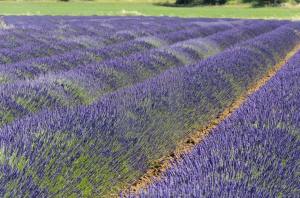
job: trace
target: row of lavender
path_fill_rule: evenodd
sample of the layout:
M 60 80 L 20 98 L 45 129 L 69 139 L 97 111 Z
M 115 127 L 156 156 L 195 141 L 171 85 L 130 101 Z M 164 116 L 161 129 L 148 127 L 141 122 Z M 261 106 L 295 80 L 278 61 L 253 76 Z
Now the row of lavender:
M 206 24 L 206 26 L 201 26 L 194 28 L 188 26 L 188 30 L 184 30 L 161 34 L 155 36 L 138 38 L 136 41 L 129 41 L 121 44 L 109 46 L 99 49 L 95 49 L 83 52 L 81 50 L 77 50 L 61 55 L 57 55 L 50 57 L 35 59 L 19 62 L 15 64 L 11 64 L 3 65 L 0 67 L 3 73 L 2 75 L 7 75 L 8 81 L 19 79 L 33 78 L 41 74 L 45 75 L 49 72 L 57 72 L 64 71 L 77 66 L 82 66 L 96 59 L 100 62 L 105 60 L 116 59 L 116 57 L 123 57 L 131 54 L 135 54 L 135 56 L 147 56 L 144 53 L 151 53 L 148 56 L 155 56 L 154 52 L 174 52 L 173 56 L 183 59 L 182 61 L 192 62 L 200 54 L 204 56 L 204 52 L 208 53 L 211 50 L 217 51 L 218 49 L 222 50 L 242 40 L 251 38 L 260 34 L 271 30 L 281 25 L 285 24 L 285 22 L 272 22 L 253 22 L 253 24 L 240 25 L 236 24 L 234 29 L 229 29 L 234 25 L 230 23 Z M 152 49 L 159 46 L 160 50 L 152 50 L 152 52 L 140 52 L 143 48 L 148 49 Z M 58 67 L 57 61 L 63 62 Z M 208 36 L 205 40 L 202 38 Z M 208 49 L 211 48 L 217 48 L 217 49 Z
M 16 57 L 29 52 L 27 51 L 17 49 L 11 50 L 12 55 L 14 58 L 14 60 L 10 62 L 16 64 L 7 64 L 1 65 L 1 69 L 5 71 L 9 70 L 12 72 L 16 73 L 19 68 L 21 74 L 26 75 L 26 71 L 21 70 L 28 70 L 27 73 L 32 71 L 34 76 L 38 72 L 44 72 L 53 67 L 57 66 L 58 61 L 62 62 L 62 68 L 67 67 L 65 68 L 73 67 L 87 63 L 106 60 L 112 58 L 116 58 L 116 56 L 123 56 L 127 55 L 144 50 L 161 46 L 167 46 L 176 42 L 197 37 L 203 37 L 207 35 L 231 28 L 233 24 L 225 22 L 224 24 L 207 24 L 205 28 L 205 26 L 201 26 L 193 27 L 195 25 L 186 25 L 187 30 L 182 30 L 165 33 L 162 33 L 146 37 L 137 37 L 135 40 L 127 38 L 127 41 L 114 43 L 109 45 L 107 43 L 101 47 L 101 45 L 96 43 L 99 48 L 95 48 L 83 50 L 82 48 L 69 51 L 65 53 L 56 54 L 52 56 L 44 57 L 36 59 L 33 59 L 22 61 Z M 41 50 L 36 49 L 40 54 Z M 18 51 L 22 51 L 22 53 L 17 53 Z M 71 46 L 70 49 L 74 48 L 74 46 Z
M 163 18 L 153 19 L 144 19 L 142 20 L 138 18 L 126 19 L 126 24 L 124 20 L 114 20 L 97 18 L 92 21 L 90 21 L 84 18 L 83 20 L 72 21 L 70 18 L 66 21 L 57 18 L 58 22 L 51 24 L 44 25 L 37 30 L 31 27 L 28 29 L 21 29 L 20 32 L 16 32 L 20 35 L 21 39 L 15 38 L 12 34 L 16 30 L 14 29 L 5 35 L 9 37 L 3 39 L 3 44 L 10 44 L 9 39 L 13 39 L 13 45 L 17 45 L 18 41 L 26 44 L 16 49 L 14 49 L 13 54 L 9 54 L 9 48 L 0 53 L 7 53 L 2 62 L 4 63 L 11 62 L 10 58 L 13 59 L 12 62 L 25 59 L 24 55 L 29 56 L 34 56 L 39 53 L 39 57 L 43 56 L 47 56 L 47 54 L 60 53 L 60 52 L 57 48 L 51 49 L 57 46 L 52 43 L 58 43 L 60 48 L 64 42 L 70 48 L 62 50 L 77 49 L 82 50 L 82 46 L 86 46 L 97 48 L 117 43 L 125 42 L 142 36 L 151 36 L 162 35 L 175 31 L 185 29 L 190 29 L 194 31 L 200 26 L 204 26 L 207 24 L 197 24 L 193 23 L 193 20 L 186 20 L 186 21 Z M 51 44 L 47 49 L 47 45 L 41 46 L 37 43 L 36 39 L 43 40 L 43 38 L 47 36 L 46 43 Z M 34 38 L 33 40 L 25 38 Z
M 300 25 L 296 23 L 289 23 L 274 30 L 242 43 L 215 56 L 196 64 L 182 67 L 172 68 L 155 77 L 112 92 L 104 95 L 96 100 L 92 105 L 72 108 L 57 106 L 16 120 L 0 129 L 1 157 L 0 171 L 3 175 L 0 179 L 1 186 L 0 191 L 1 195 L 14 196 L 21 195 L 38 196 L 46 196 L 55 195 L 63 197 L 70 196 L 87 196 L 104 195 L 118 190 L 124 183 L 131 182 L 143 173 L 150 166 L 152 161 L 174 149 L 176 142 L 199 125 L 205 125 L 210 119 L 214 117 L 243 92 L 246 87 L 262 75 L 299 42 L 300 38 L 296 32 L 300 30 Z
M 229 118 L 222 123 L 213 131 L 211 135 L 202 142 L 190 153 L 184 156 L 182 160 L 164 174 L 162 180 L 153 184 L 146 190 L 140 193 L 139 197 L 299 197 L 300 192 L 299 185 L 300 121 L 300 103 L 299 99 L 300 95 L 300 52 L 298 52 L 266 85 L 249 98 L 246 103 Z
M 5 54 L 5 52 L 1 52 L 0 54 L 3 58 L 5 65 L 0 65 L 3 71 L 13 68 L 13 70 L 25 68 L 29 68 L 30 71 L 39 69 L 41 70 L 45 70 L 44 65 L 51 67 L 58 64 L 59 60 L 63 66 L 69 66 L 81 60 L 86 62 L 90 62 L 94 60 L 114 58 L 117 56 L 127 55 L 131 53 L 140 51 L 142 49 L 155 47 L 155 45 L 159 45 L 170 44 L 187 39 L 207 35 L 233 27 L 233 25 L 238 26 L 247 22 L 226 22 L 226 21 L 206 23 L 193 23 L 192 21 L 188 21 L 184 24 L 180 24 L 180 20 L 170 21 L 163 18 L 158 18 L 155 24 L 159 24 L 157 28 L 151 23 L 147 22 L 147 20 L 140 22 L 136 19 L 134 25 L 142 35 L 137 34 L 132 28 L 130 23 L 126 21 L 129 30 L 123 29 L 119 33 L 118 28 L 113 28 L 115 27 L 124 26 L 124 21 L 121 26 L 120 22 L 111 24 L 112 28 L 116 33 L 112 34 L 110 30 L 102 30 L 109 35 L 108 38 L 101 36 L 104 33 L 100 33 L 92 36 L 93 39 L 97 38 L 103 41 L 102 44 L 92 41 L 97 48 L 85 50 L 80 45 L 79 49 L 71 52 L 61 54 L 61 50 L 66 50 L 62 42 L 59 45 L 60 50 L 54 49 L 56 55 L 46 58 L 32 59 L 36 56 L 41 57 L 43 52 L 42 48 L 47 52 L 49 51 L 49 47 L 45 46 L 39 46 L 35 39 L 32 45 L 28 45 L 28 40 L 24 40 L 24 36 L 21 37 L 20 41 L 25 43 L 27 50 L 23 47 L 12 50 L 8 48 L 1 49 L 8 51 L 10 55 Z M 58 31 L 69 36 L 68 37 L 57 34 L 53 31 L 45 35 L 54 35 L 65 42 L 65 40 L 77 34 L 78 30 L 72 26 L 67 25 L 67 28 Z M 121 32 L 125 35 L 124 41 L 111 41 L 120 37 Z M 32 37 L 37 38 L 46 33 L 40 31 Z M 10 31 L 7 35 L 16 43 L 15 37 Z M 97 21 L 101 28 L 97 28 L 95 31 L 101 32 L 102 24 L 102 21 Z M 88 39 L 83 41 L 82 45 L 89 43 Z M 152 26 L 150 30 L 146 29 L 145 22 L 148 26 Z M 28 58 L 32 58 L 28 61 L 18 61 Z M 71 49 L 77 48 L 73 45 L 69 45 Z M 166 26 L 165 22 L 171 23 L 171 25 Z M 89 33 L 89 29 L 85 31 L 85 35 Z M 5 37 L 4 43 L 9 43 Z M 15 64 L 7 64 L 8 62 L 13 63 L 18 62 Z M 70 61 L 72 61 L 69 65 L 65 65 Z M 49 42 L 53 46 L 53 41 Z M 71 60 L 76 57 L 76 61 Z M 2 76 L 3 79 L 8 77 Z M 40 54 L 33 53 L 35 51 Z M 21 34 L 27 31 L 24 30 Z M 32 32 L 27 33 L 32 35 Z M 65 29 L 68 30 L 66 34 Z M 80 61 L 79 65 L 83 63 Z M 127 38 L 131 36 L 133 38 Z M 24 55 L 29 57 L 24 57 Z
M 121 21 L 117 21 L 111 22 L 110 26 L 103 25 L 102 20 L 95 22 L 90 22 L 86 20 L 79 21 L 76 23 L 72 23 L 68 21 L 62 21 L 52 29 L 46 28 L 37 29 L 28 27 L 22 28 L 14 28 L 2 31 L 3 40 L 1 42 L 0 46 L 5 47 L 0 49 L 0 63 L 3 64 L 15 62 L 28 59 L 56 54 L 60 54 L 64 52 L 76 49 L 83 49 L 86 47 L 96 47 L 109 45 L 122 42 L 125 42 L 141 36 L 152 36 L 158 34 L 167 33 L 189 27 L 193 27 L 198 26 L 193 24 L 187 25 L 177 20 L 169 21 L 171 25 L 166 25 L 163 20 L 157 25 L 151 19 L 147 25 L 146 25 L 137 19 L 135 20 L 129 21 L 125 24 Z M 80 26 L 81 23 L 85 23 L 85 26 Z M 152 27 L 150 30 L 148 26 Z
M 132 54 L 127 57 L 116 57 L 116 53 L 112 53 L 112 51 L 105 48 L 101 50 L 103 59 L 106 57 L 115 57 L 107 60 L 87 64 L 89 57 L 85 54 L 80 52 L 82 56 L 73 56 L 78 54 L 71 54 L 71 56 L 57 56 L 50 58 L 45 58 L 12 64 L 2 67 L 2 75 L 10 79 L 5 85 L 0 86 L 1 99 L 0 108 L 7 113 L 0 115 L 2 118 L 2 125 L 29 114 L 45 108 L 52 108 L 55 106 L 76 106 L 82 104 L 89 104 L 105 94 L 136 83 L 159 74 L 159 73 L 173 67 L 179 67 L 189 63 L 196 62 L 215 54 L 241 41 L 246 40 L 260 34 L 271 30 L 281 25 L 285 24 L 285 22 L 256 22 L 255 24 L 247 26 L 239 26 L 233 29 L 219 32 L 222 28 L 223 24 L 207 28 L 202 28 L 199 34 L 206 34 L 217 32 L 205 38 L 200 37 L 195 39 L 179 42 L 172 45 Z M 186 38 L 177 34 L 166 35 L 165 38 Z M 115 46 L 114 52 L 118 51 L 124 53 L 124 48 Z M 109 56 L 107 51 L 114 55 Z M 36 64 L 43 66 L 38 68 Z M 134 50 L 140 49 L 138 48 L 131 48 Z
M 13 59 L 9 62 L 16 62 L 16 63 L 0 65 L 0 83 L 5 84 L 1 88 L 0 125 L 4 124 L 32 112 L 58 104 L 66 104 L 73 103 L 72 98 L 76 100 L 85 101 L 81 97 L 85 92 L 74 83 L 61 79 L 52 78 L 51 75 L 43 77 L 34 82 L 32 81 L 26 81 L 53 72 L 57 73 L 64 71 L 80 66 L 84 69 L 86 64 L 90 64 L 103 61 L 111 58 L 115 59 L 119 56 L 129 55 L 129 54 L 143 50 L 154 48 L 156 43 L 152 44 L 147 41 L 147 37 L 143 37 L 144 41 L 139 38 L 136 40 L 122 41 L 97 49 L 89 49 L 81 48 L 74 51 L 43 58 L 33 58 L 31 53 L 27 53 L 34 51 L 38 52 L 37 56 L 40 56 L 41 50 L 38 43 L 34 42 L 37 46 L 37 50 L 31 50 L 32 46 L 27 47 L 27 51 L 22 47 L 15 50 L 9 49 L 3 49 L 10 52 Z M 155 32 L 157 37 L 164 42 L 166 48 L 168 42 L 172 43 L 183 40 L 199 36 L 203 36 L 234 27 L 231 23 L 226 21 L 218 22 L 195 24 L 191 21 L 185 24 L 181 24 L 180 20 L 173 20 L 172 25 L 167 26 L 166 22 L 172 22 L 169 20 L 164 20 L 159 18 L 156 22 L 157 30 L 154 26 L 149 32 Z M 158 62 L 172 66 L 177 62 L 177 58 L 168 56 L 171 58 L 158 57 L 154 57 Z M 139 23 L 135 24 L 135 28 L 139 28 L 140 32 L 148 32 L 141 26 L 152 25 L 146 19 Z M 115 23 L 111 23 L 111 29 L 121 28 L 118 26 L 124 27 L 124 22 L 120 24 L 122 20 Z M 73 26 L 67 25 L 68 32 L 75 29 L 73 34 L 78 34 L 79 30 Z M 28 61 L 22 61 L 17 57 L 22 57 L 22 54 L 31 57 Z M 183 30 L 175 31 L 183 27 L 191 30 Z M 42 33 L 34 35 L 40 39 Z M 128 21 L 127 25 L 130 29 L 132 24 Z M 139 19 L 134 19 L 132 23 L 137 23 Z M 15 35 L 9 33 L 8 34 L 13 39 Z M 98 20 L 98 26 L 104 26 Z M 7 58 L 2 52 L 0 56 Z M 89 71 L 96 72 L 97 67 L 94 69 Z M 131 30 L 126 33 L 135 33 Z M 85 99 L 90 97 L 86 94 Z M 17 84 L 13 82 L 20 80 Z M 118 64 L 123 64 L 120 60 Z M 97 78 L 95 73 L 93 78 Z M 152 36 L 153 40 L 157 38 Z M 71 98 L 69 95 L 75 95 Z M 239 26 L 238 22 L 235 26 Z M 43 45 L 47 50 L 49 49 Z M 85 76 L 89 78 L 92 76 Z M 69 90 L 71 85 L 71 92 Z

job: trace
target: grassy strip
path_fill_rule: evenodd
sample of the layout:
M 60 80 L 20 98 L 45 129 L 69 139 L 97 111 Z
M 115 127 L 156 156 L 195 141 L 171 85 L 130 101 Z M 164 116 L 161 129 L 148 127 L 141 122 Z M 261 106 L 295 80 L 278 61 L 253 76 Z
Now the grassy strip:
M 215 6 L 211 7 L 207 6 L 197 7 L 172 7 L 160 6 L 146 1 L 137 1 L 135 0 L 131 2 L 122 1 L 102 2 L 97 1 L 93 2 L 80 2 L 76 1 L 68 2 L 56 2 L 46 1 L 40 2 L 30 1 L 20 2 L 6 1 L 0 2 L 0 15 L 81 15 L 85 16 L 90 15 L 113 15 L 126 16 L 131 15 L 160 16 L 164 15 L 169 16 L 192 17 L 228 18 L 250 18 L 273 19 L 283 19 L 300 20 L 300 7 L 275 7 L 253 8 L 246 6 Z

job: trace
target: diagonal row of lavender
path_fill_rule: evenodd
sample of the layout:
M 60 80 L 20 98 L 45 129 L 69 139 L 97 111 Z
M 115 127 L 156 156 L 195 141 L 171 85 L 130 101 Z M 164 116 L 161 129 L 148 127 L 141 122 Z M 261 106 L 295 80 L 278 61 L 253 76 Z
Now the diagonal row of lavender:
M 71 66 L 82 65 L 83 69 L 88 62 L 90 62 L 95 58 L 89 57 L 86 52 L 76 51 L 79 53 L 71 53 L 66 56 L 61 57 L 59 55 L 32 61 L 22 62 L 15 64 L 2 65 L 0 79 L 1 82 L 9 85 L 1 86 L 1 103 L 0 108 L 2 113 L 0 115 L 1 125 L 28 114 L 44 108 L 48 108 L 57 104 L 66 104 L 73 103 L 74 97 L 68 97 L 74 95 L 72 92 L 76 91 L 75 100 L 78 100 L 78 92 L 82 90 L 82 97 L 79 97 L 80 101 L 78 102 L 84 102 L 81 98 L 89 98 L 89 96 L 85 94 L 85 90 L 83 90 L 63 80 L 57 79 L 56 81 L 49 84 L 48 82 L 51 78 L 46 77 L 36 82 L 19 82 L 16 84 L 12 83 L 13 79 L 5 75 L 10 72 L 11 72 L 20 77 L 38 75 L 42 70 L 49 68 L 49 70 L 66 70 Z M 174 40 L 176 38 L 180 40 L 190 36 L 205 35 L 224 30 L 232 27 L 232 24 L 223 21 L 216 24 L 209 25 L 211 24 L 202 23 L 197 32 L 193 32 L 183 36 L 178 33 L 183 33 L 187 30 L 171 33 L 170 36 L 162 34 L 163 38 Z M 138 51 L 142 44 L 136 47 L 128 41 L 126 45 L 119 45 L 119 48 L 114 45 L 114 53 L 110 55 L 115 58 L 116 53 L 127 51 L 127 54 L 134 51 Z M 178 61 L 176 58 L 165 53 L 160 53 L 160 55 L 166 55 L 166 60 L 156 57 L 160 64 L 174 64 Z M 97 53 L 102 55 L 103 59 L 107 58 L 107 52 L 112 47 L 107 47 L 97 51 Z M 281 24 L 282 23 L 271 23 L 266 29 L 271 29 Z M 74 87 L 69 94 L 66 88 L 70 89 L 69 86 Z M 135 56 L 139 59 L 141 55 L 146 56 L 148 55 L 141 53 L 140 56 Z M 148 63 L 154 59 L 147 59 Z M 36 65 L 34 66 L 25 66 L 29 64 Z M 132 47 L 130 49 L 126 48 L 130 46 Z M 156 55 L 153 52 L 152 55 Z
M 272 32 L 259 36 L 253 40 L 235 47 L 220 54 L 194 65 L 170 70 L 152 79 L 112 93 L 103 97 L 93 105 L 78 107 L 74 109 L 60 108 L 53 111 L 45 111 L 19 120 L 10 125 L 6 126 L 0 130 L 1 160 L 0 171 L 2 175 L 0 191 L 0 195 L 14 196 L 27 194 L 31 196 L 89 196 L 102 195 L 116 191 L 126 183 L 131 182 L 142 174 L 149 167 L 151 162 L 174 149 L 176 142 L 199 125 L 204 125 L 213 117 L 241 94 L 246 87 L 261 76 L 300 41 L 299 35 L 295 32 L 300 30 L 300 23 L 291 23 Z M 275 49 L 273 43 L 277 43 Z
M 25 43 L 23 45 L 12 50 L 9 48 L 0 50 L 0 64 L 7 64 L 16 62 L 32 58 L 47 56 L 54 54 L 64 53 L 66 50 L 83 49 L 85 48 L 85 44 L 81 42 L 76 42 L 76 38 L 78 38 L 77 31 L 70 31 L 71 27 L 65 27 L 67 28 L 54 29 L 53 31 L 41 30 L 37 30 L 35 38 L 44 41 L 43 43 L 37 42 Z M 91 35 L 93 42 L 97 42 L 98 44 L 107 45 L 115 43 L 128 41 L 133 39 L 136 37 L 134 35 L 126 34 L 122 34 L 117 31 L 119 29 L 120 23 L 111 24 L 113 29 L 117 33 L 110 32 L 104 28 L 102 35 L 97 30 L 95 35 Z M 156 35 L 156 34 L 179 30 L 185 27 L 185 24 L 183 24 L 179 21 L 177 22 L 175 21 L 168 26 L 159 25 L 154 26 L 150 29 L 142 23 L 129 24 L 123 28 L 129 28 L 133 26 L 136 28 L 132 28 L 133 33 L 138 36 L 147 35 Z M 89 30 L 83 29 L 85 33 L 84 35 L 88 35 Z M 64 32 L 68 29 L 68 34 Z M 46 35 L 41 38 L 41 34 Z M 74 40 L 71 38 L 75 36 Z M 125 30 L 131 30 L 129 29 L 122 29 Z M 99 34 L 101 35 L 99 39 Z M 101 26 L 100 29 L 103 29 Z M 152 25 L 151 23 L 148 25 Z
M 34 113 L 46 108 L 52 108 L 57 105 L 70 106 L 74 106 L 82 104 L 89 104 L 96 100 L 103 95 L 121 88 L 132 85 L 159 74 L 164 71 L 170 68 L 184 66 L 187 60 L 194 63 L 213 55 L 219 53 L 219 51 L 229 47 L 237 43 L 273 29 L 281 24 L 270 22 L 261 22 L 245 27 L 241 26 L 230 30 L 214 34 L 204 39 L 202 38 L 194 39 L 181 42 L 159 49 L 155 49 L 145 52 L 134 54 L 125 58 L 118 58 L 110 60 L 97 64 L 84 65 L 73 69 L 67 72 L 49 75 L 38 79 L 34 81 L 21 81 L 0 87 L 1 98 L 0 107 L 2 112 L 0 125 L 6 124 L 29 114 Z M 220 48 L 215 42 L 216 38 L 223 37 Z M 34 71 L 29 73 L 33 75 Z
M 52 31 L 62 26 L 62 24 L 70 27 L 74 27 L 74 30 L 81 32 L 82 28 L 93 29 L 93 26 L 99 26 L 108 28 L 112 27 L 112 24 L 118 24 L 117 26 L 121 28 L 125 28 L 129 27 L 135 28 L 134 24 L 143 23 L 144 27 L 149 26 L 150 23 L 154 25 L 154 29 L 161 24 L 167 26 L 175 22 L 187 23 L 188 22 L 194 22 L 199 23 L 199 21 L 204 22 L 214 22 L 222 20 L 231 21 L 235 21 L 239 19 L 228 19 L 200 18 L 191 18 L 169 17 L 153 17 L 131 16 L 124 17 L 106 16 L 87 16 L 83 17 L 65 16 L 21 16 L 6 16 L 2 19 L 9 25 L 11 25 L 16 28 L 31 28 L 37 30 L 45 29 Z M 250 20 L 243 20 L 246 21 L 252 21 Z M 126 23 L 123 22 L 126 21 Z
M 228 29 L 233 25 L 231 24 L 206 25 L 207 27 L 200 26 L 195 29 L 192 29 L 174 32 L 167 34 L 157 35 L 156 38 L 152 38 L 152 40 L 159 39 L 172 45 L 162 45 L 162 47 L 156 48 L 153 46 L 149 48 L 153 51 L 142 50 L 142 52 L 135 53 L 139 49 L 139 45 L 130 50 L 128 45 L 116 45 L 97 50 L 98 57 L 96 58 L 87 52 L 83 52 L 78 50 L 66 54 L 20 62 L 13 64 L 3 65 L 0 72 L 3 79 L 5 77 L 7 83 L 18 80 L 32 79 L 53 72 L 58 73 L 62 71 L 66 71 L 80 66 L 79 70 L 84 70 L 86 67 L 91 68 L 88 64 L 89 62 L 92 67 L 101 67 L 101 65 L 109 65 L 109 62 L 120 62 L 117 64 L 124 65 L 120 61 L 128 62 L 128 60 L 132 60 L 135 62 L 136 57 L 141 58 L 147 56 L 152 56 L 156 53 L 168 51 L 175 57 L 181 58 L 184 62 L 190 63 L 198 60 L 200 54 L 204 53 L 198 52 L 203 47 L 202 51 L 210 51 L 205 44 L 209 44 L 216 48 L 214 51 L 223 50 L 237 43 L 242 40 L 245 40 L 274 29 L 285 23 L 279 22 L 266 22 L 262 21 L 248 26 L 239 26 L 232 29 Z M 123 51 L 129 51 L 124 54 L 131 55 L 128 57 L 117 57 L 125 53 Z M 149 40 L 149 38 L 140 38 L 139 41 L 142 40 Z M 96 61 L 97 58 L 102 60 Z M 203 40 L 204 36 L 207 39 Z
M 300 192 L 299 185 L 299 161 L 300 143 L 299 139 L 300 123 L 300 116 L 299 112 L 300 106 L 300 52 L 298 52 L 265 86 L 249 97 L 245 104 L 239 109 L 229 118 L 222 123 L 202 142 L 190 153 L 184 156 L 180 162 L 174 164 L 174 166 L 164 174 L 162 180 L 155 183 L 139 194 L 139 197 L 245 197 L 299 197 Z
M 31 17 L 29 21 L 22 25 L 18 24 L 13 28 L 5 30 L 0 29 L 1 39 L 0 44 L 1 48 L 5 47 L 10 48 L 15 46 L 26 45 L 32 42 L 32 39 L 38 40 L 45 39 L 50 36 L 66 39 L 75 36 L 93 37 L 95 39 L 112 36 L 112 34 L 117 33 L 120 37 L 123 33 L 138 32 L 142 35 L 146 36 L 148 33 L 152 35 L 154 34 L 172 31 L 172 25 L 166 25 L 169 23 L 174 24 L 181 24 L 177 30 L 184 28 L 186 23 L 192 22 L 195 20 L 188 20 L 184 21 L 177 19 L 172 19 L 168 20 L 164 18 L 150 19 L 146 18 L 142 21 L 138 18 L 123 19 L 115 20 L 109 20 L 109 18 L 101 18 L 97 17 L 92 20 L 85 17 L 72 21 L 75 19 L 62 17 L 51 18 L 47 21 L 47 17 Z M 18 23 L 28 17 L 18 17 Z M 4 22 L 9 19 L 12 17 L 5 17 Z M 148 28 L 150 24 L 152 28 Z M 197 21 L 203 21 L 202 19 Z M 125 19 L 127 23 L 124 23 Z M 9 25 L 12 22 L 8 22 Z
M 183 26 L 176 23 L 173 24 L 173 31 L 165 33 L 161 27 L 160 30 L 164 33 L 161 33 L 149 36 L 140 37 L 134 34 L 132 38 L 127 38 L 127 41 L 115 41 L 109 44 L 104 42 L 112 42 L 114 38 L 119 36 L 118 33 L 109 37 L 107 41 L 103 41 L 105 44 L 97 44 L 97 47 L 86 50 L 81 45 L 80 49 L 72 50 L 73 46 L 70 46 L 67 53 L 58 54 L 54 49 L 55 55 L 51 56 L 31 59 L 24 61 L 18 62 L 11 64 L 0 65 L 2 77 L 11 73 L 19 78 L 32 78 L 37 75 L 42 74 L 46 74 L 47 72 L 65 70 L 81 65 L 94 62 L 99 62 L 120 56 L 127 56 L 133 53 L 136 53 L 140 51 L 145 51 L 161 46 L 167 46 L 176 42 L 197 37 L 203 37 L 220 31 L 224 31 L 233 27 L 233 24 L 228 22 L 223 22 L 223 23 L 199 25 L 190 24 L 186 24 L 184 30 L 177 30 L 178 28 Z M 270 22 L 274 28 L 284 23 L 280 22 Z M 27 50 L 20 50 L 24 53 L 31 50 L 29 46 Z M 36 51 L 40 54 L 42 50 L 36 49 Z M 16 52 L 12 51 L 14 59 Z M 235 26 L 240 26 L 239 24 L 235 24 Z M 139 31 L 146 31 L 142 29 Z
M 151 50 L 146 52 L 139 53 L 123 58 L 112 59 L 98 64 L 93 64 L 78 67 L 67 72 L 63 72 L 55 75 L 51 74 L 49 79 L 53 82 L 65 84 L 73 84 L 73 87 L 81 90 L 85 90 L 87 96 L 91 99 L 96 99 L 106 93 L 104 90 L 114 91 L 120 88 L 131 85 L 157 75 L 166 70 L 174 67 L 178 67 L 193 63 L 196 63 L 220 52 L 242 41 L 244 41 L 266 32 L 270 31 L 279 26 L 279 24 L 270 22 L 258 22 L 246 27 L 242 26 L 222 32 L 216 33 L 207 37 L 187 40 L 182 42 L 178 42 L 173 45 Z M 217 39 L 222 37 L 223 39 L 219 41 Z M 79 99 L 81 98 L 76 98 L 74 102 Z

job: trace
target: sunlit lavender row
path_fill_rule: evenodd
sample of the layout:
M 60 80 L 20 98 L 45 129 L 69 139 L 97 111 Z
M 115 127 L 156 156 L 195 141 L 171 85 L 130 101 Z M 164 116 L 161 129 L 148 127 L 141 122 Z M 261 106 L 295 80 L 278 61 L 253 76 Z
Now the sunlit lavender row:
M 300 193 L 299 184 L 299 161 L 300 143 L 299 139 L 300 125 L 300 116 L 299 111 L 300 107 L 300 103 L 299 99 L 300 95 L 300 52 L 298 52 L 266 85 L 249 98 L 246 103 L 229 118 L 221 124 L 202 142 L 190 153 L 184 156 L 182 160 L 174 165 L 174 167 L 167 171 L 159 182 L 153 184 L 146 190 L 140 194 L 140 197 L 179 197 L 183 196 L 190 197 L 298 197 Z

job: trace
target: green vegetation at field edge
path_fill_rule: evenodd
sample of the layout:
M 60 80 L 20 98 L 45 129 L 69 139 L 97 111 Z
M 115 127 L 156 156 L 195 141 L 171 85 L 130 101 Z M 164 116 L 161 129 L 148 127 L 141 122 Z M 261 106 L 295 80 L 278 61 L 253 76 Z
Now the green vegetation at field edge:
M 126 16 L 129 15 L 162 16 L 196 17 L 228 18 L 252 18 L 275 19 L 285 19 L 300 20 L 300 7 L 293 7 L 289 8 L 283 7 L 271 7 L 253 8 L 245 6 L 217 6 L 211 7 L 207 6 L 201 7 L 168 7 L 134 1 L 130 3 L 130 2 L 94 2 L 36 2 L 28 1 L 24 2 L 0 1 L 0 15 L 122 15 Z

